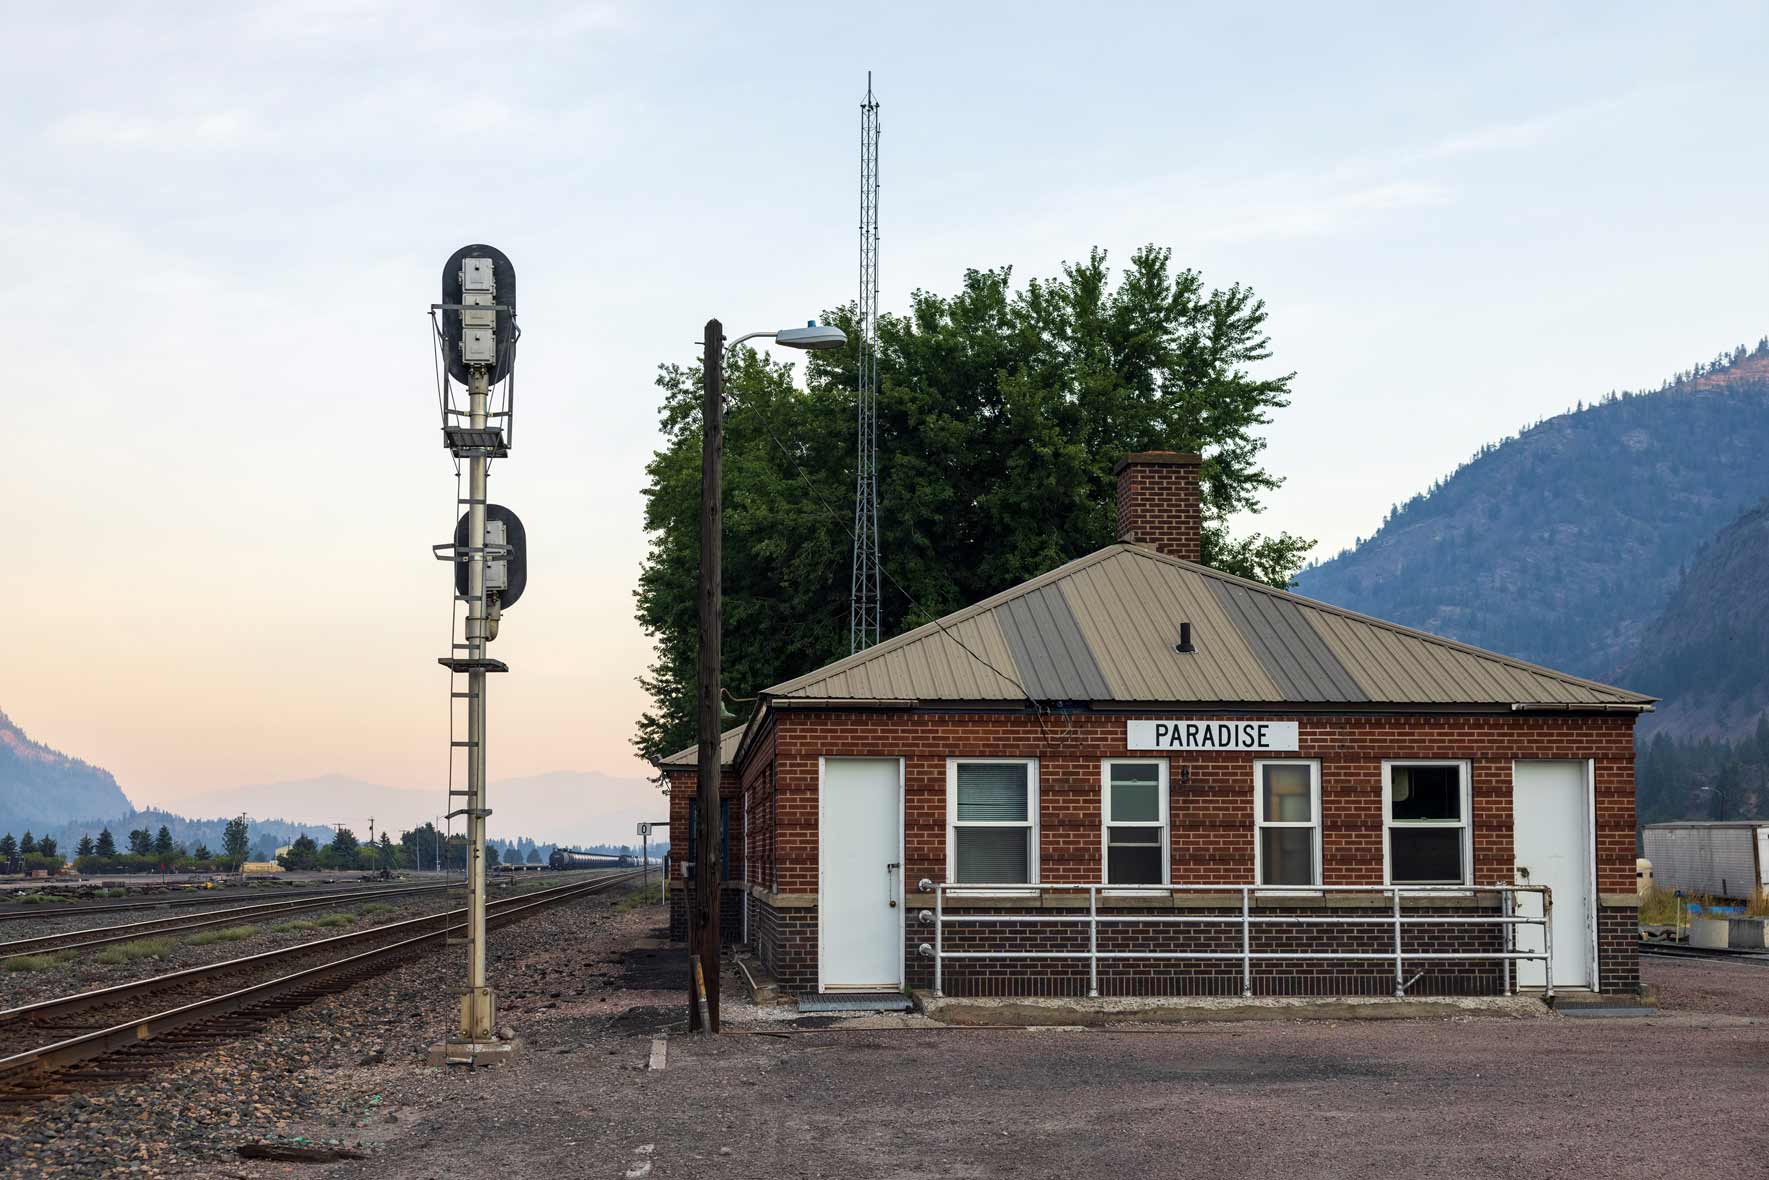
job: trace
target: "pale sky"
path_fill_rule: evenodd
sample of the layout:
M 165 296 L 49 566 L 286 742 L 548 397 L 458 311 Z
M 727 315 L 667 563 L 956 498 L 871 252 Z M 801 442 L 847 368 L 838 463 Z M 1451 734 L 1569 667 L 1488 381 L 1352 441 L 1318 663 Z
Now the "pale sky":
M 1755 6 L 1334 5 L 962 5 L 386 4 L 0 4 L 8 38 L 1 281 L 12 394 L 0 474 L 11 543 L 0 581 L 9 609 L 0 706 L 37 738 L 110 768 L 137 801 L 334 772 L 405 788 L 437 784 L 445 767 L 447 570 L 429 558 L 454 517 L 452 469 L 438 439 L 426 318 L 447 255 L 471 240 L 498 244 L 519 270 L 522 341 L 516 446 L 491 488 L 527 522 L 531 580 L 494 649 L 513 669 L 492 686 L 492 778 L 574 769 L 643 774 L 628 745 L 649 648 L 632 620 L 644 463 L 657 443 L 654 365 L 692 359 L 702 322 L 717 314 L 732 334 L 799 323 L 855 294 L 858 104 L 869 67 L 883 106 L 882 305 L 896 312 L 914 287 L 952 292 L 964 268 L 1013 264 L 1021 276 L 1046 275 L 1099 244 L 1120 257 L 1153 240 L 1217 285 L 1248 283 L 1269 302 L 1276 366 L 1296 372 L 1295 402 L 1270 428 L 1269 467 L 1289 479 L 1259 525 L 1317 536 L 1324 557 L 1487 441 L 1612 388 L 1642 387 L 1765 331 L 1764 18 Z

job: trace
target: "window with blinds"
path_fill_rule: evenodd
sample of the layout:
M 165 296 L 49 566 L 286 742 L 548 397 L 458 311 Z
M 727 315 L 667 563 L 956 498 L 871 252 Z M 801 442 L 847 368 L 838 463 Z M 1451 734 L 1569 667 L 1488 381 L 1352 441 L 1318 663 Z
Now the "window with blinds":
M 1036 880 L 1035 820 L 1036 816 L 1036 765 L 1034 760 L 954 760 L 949 761 L 948 806 L 951 881 L 962 884 L 1029 884 Z
M 1105 844 L 1105 883 L 1112 885 L 1166 885 L 1168 864 L 1166 762 L 1158 760 L 1109 760 L 1104 765 L 1103 817 Z

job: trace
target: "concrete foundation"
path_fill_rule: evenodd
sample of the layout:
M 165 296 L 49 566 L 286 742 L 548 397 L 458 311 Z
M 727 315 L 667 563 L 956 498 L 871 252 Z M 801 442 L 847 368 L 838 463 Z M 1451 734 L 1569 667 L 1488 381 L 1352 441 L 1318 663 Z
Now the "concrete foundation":
M 522 1049 L 521 1040 L 490 1040 L 486 1041 L 444 1041 L 431 1046 L 427 1056 L 427 1064 L 475 1067 L 485 1067 L 503 1064 L 511 1059 Z
M 997 1026 L 1094 1026 L 1106 1024 L 1308 1019 L 1343 1020 L 1413 1019 L 1479 1015 L 1507 1018 L 1540 1018 L 1551 1014 L 1540 998 L 1527 996 L 1402 998 L 1382 997 L 1174 997 L 1010 998 L 935 997 L 930 991 L 917 989 L 912 995 L 917 1009 L 931 1019 L 950 1025 Z

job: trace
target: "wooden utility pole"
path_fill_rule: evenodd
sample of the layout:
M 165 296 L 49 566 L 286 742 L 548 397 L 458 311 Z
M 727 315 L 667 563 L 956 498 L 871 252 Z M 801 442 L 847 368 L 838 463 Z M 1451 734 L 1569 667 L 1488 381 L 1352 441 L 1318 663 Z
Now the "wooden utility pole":
M 723 331 L 719 319 L 708 320 L 704 334 L 703 471 L 700 521 L 698 718 L 697 847 L 695 892 L 697 929 L 691 932 L 690 944 L 701 965 L 710 1033 L 720 1029 L 720 859 L 719 836 L 721 763 L 720 752 L 722 456 L 723 415 L 722 386 Z

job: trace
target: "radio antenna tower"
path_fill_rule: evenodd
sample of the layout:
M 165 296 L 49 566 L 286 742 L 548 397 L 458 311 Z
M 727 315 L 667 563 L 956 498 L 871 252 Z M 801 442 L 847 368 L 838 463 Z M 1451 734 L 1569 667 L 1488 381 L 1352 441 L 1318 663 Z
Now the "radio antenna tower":
M 851 584 L 850 653 L 857 652 L 880 642 L 880 570 L 877 491 L 877 399 L 879 199 L 879 105 L 873 94 L 869 71 L 866 97 L 861 106 L 861 175 L 858 328 L 856 490 Z

